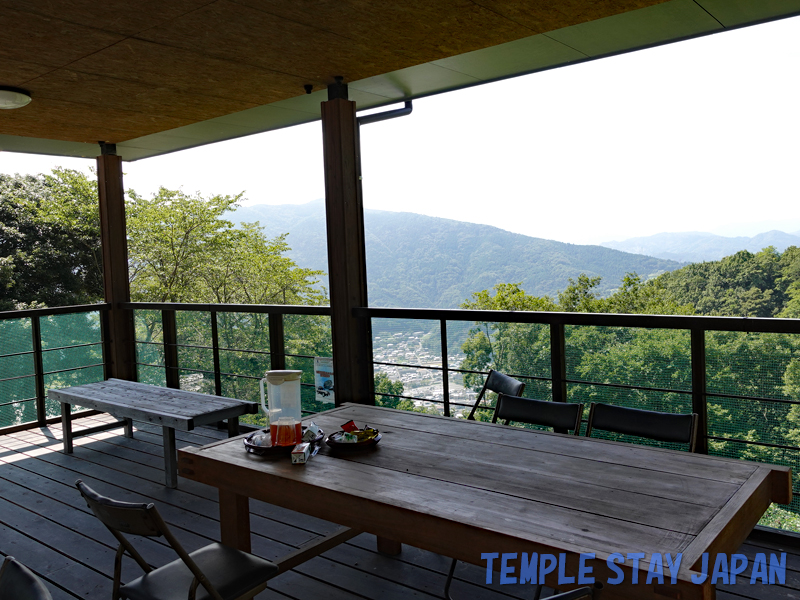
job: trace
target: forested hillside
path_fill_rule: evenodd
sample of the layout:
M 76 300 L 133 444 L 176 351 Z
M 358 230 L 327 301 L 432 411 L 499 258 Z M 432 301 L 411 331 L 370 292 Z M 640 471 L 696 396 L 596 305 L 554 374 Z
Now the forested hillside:
M 744 250 L 721 260 L 692 264 L 645 281 L 635 273 L 628 274 L 619 282 L 615 282 L 615 291 L 610 295 L 604 295 L 601 279 L 583 274 L 574 280 L 554 297 L 528 295 L 517 286 L 502 285 L 495 288 L 503 302 L 512 302 L 514 310 L 539 310 L 605 313 L 670 314 L 688 314 L 726 316 L 800 318 L 800 248 L 792 246 L 781 253 L 770 247 L 755 254 Z M 473 295 L 472 299 L 461 306 L 479 308 L 489 308 L 484 305 L 494 292 L 487 289 Z
M 523 289 L 533 295 L 553 295 L 567 286 L 570 278 L 577 278 L 581 273 L 601 279 L 597 290 L 606 295 L 617 287 L 625 273 L 634 271 L 646 278 L 680 267 L 679 263 L 593 246 L 568 244 L 511 233 L 494 227 L 407 213 L 365 210 L 365 220 L 369 297 L 371 306 L 454 308 L 473 292 L 504 282 L 520 282 Z M 228 217 L 232 220 L 248 222 L 258 221 L 269 237 L 285 233 L 291 250 L 287 254 L 300 266 L 327 271 L 324 202 L 317 201 L 302 205 L 262 205 L 240 208 Z

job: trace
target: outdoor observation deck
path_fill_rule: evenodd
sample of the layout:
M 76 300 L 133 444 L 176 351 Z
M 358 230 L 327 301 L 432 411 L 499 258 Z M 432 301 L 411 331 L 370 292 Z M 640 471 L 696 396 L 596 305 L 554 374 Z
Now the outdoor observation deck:
M 109 532 L 92 516 L 73 484 L 78 477 L 110 496 L 126 500 L 148 499 L 154 502 L 182 544 L 190 551 L 219 538 L 219 514 L 215 489 L 181 478 L 178 490 L 164 487 L 161 430 L 157 427 L 135 421 L 135 437 L 129 440 L 118 431 L 103 432 L 76 439 L 74 455 L 63 455 L 60 423 L 0 436 L 0 555 L 12 555 L 29 566 L 45 581 L 55 600 L 76 598 L 106 600 L 110 597 L 115 543 Z M 376 552 L 374 536 L 363 534 L 274 579 L 258 598 L 326 599 L 373 598 L 441 598 L 450 559 L 405 545 L 397 558 Z M 250 502 L 254 553 L 274 560 L 309 541 L 336 530 L 337 525 L 257 501 Z M 758 552 L 788 552 L 786 585 L 750 585 L 745 577 L 735 585 L 718 585 L 718 600 L 787 600 L 800 598 L 800 540 L 789 535 L 769 536 L 757 530 L 739 550 L 751 558 Z M 482 568 L 461 564 L 453 588 L 453 597 L 486 600 L 530 597 L 531 590 L 515 586 L 485 586 Z M 227 431 L 206 427 L 176 434 L 178 446 L 203 445 L 227 437 Z M 168 546 L 158 541 L 147 541 L 141 547 L 148 561 L 158 566 L 174 558 Z M 81 418 L 74 423 L 76 431 L 112 420 L 105 414 Z M 129 559 L 123 568 L 123 581 L 138 576 L 138 568 Z

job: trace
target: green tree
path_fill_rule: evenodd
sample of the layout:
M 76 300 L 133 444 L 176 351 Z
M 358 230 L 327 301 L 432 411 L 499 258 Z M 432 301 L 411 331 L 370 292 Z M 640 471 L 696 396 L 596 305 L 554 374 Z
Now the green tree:
M 377 373 L 374 378 L 375 390 L 375 402 L 377 406 L 413 411 L 415 406 L 411 400 L 395 397 L 403 395 L 404 389 L 404 384 L 400 381 L 393 381 L 384 373 Z
M 96 184 L 80 172 L 57 168 L 50 175 L 26 176 L 13 176 L 0 175 L 0 311 L 32 307 L 74 305 L 101 301 L 103 297 L 102 266 Z

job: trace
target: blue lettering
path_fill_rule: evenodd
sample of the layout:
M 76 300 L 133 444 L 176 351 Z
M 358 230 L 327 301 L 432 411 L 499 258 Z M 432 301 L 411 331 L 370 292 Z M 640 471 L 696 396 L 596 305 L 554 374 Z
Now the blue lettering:
M 624 555 L 617 553 L 613 553 L 608 556 L 607 563 L 608 568 L 616 574 L 616 577 L 608 579 L 607 584 L 614 585 L 621 583 L 624 579 L 624 573 L 615 563 L 619 562 L 624 563 L 625 559 Z
M 557 563 L 556 555 L 550 554 L 540 554 L 539 573 L 539 578 L 538 583 L 541 585 L 545 584 L 545 576 L 555 571 Z
M 753 563 L 753 569 L 751 575 L 750 584 L 754 584 L 759 577 L 762 584 L 768 584 L 767 565 L 766 553 L 757 553 Z
M 516 560 L 517 556 L 517 553 L 503 553 L 501 558 L 500 581 L 500 585 L 511 584 L 517 584 L 517 577 L 509 577 L 514 573 L 515 569 L 513 565 L 508 565 L 508 560 Z
M 776 554 L 770 554 L 769 571 L 769 584 L 775 584 L 777 575 L 777 582 L 780 584 L 785 584 L 786 557 L 786 553 L 781 553 L 780 562 Z
M 747 568 L 748 560 L 746 556 L 742 554 L 732 554 L 730 560 L 730 584 L 733 585 L 736 583 L 736 575 L 741 574 Z
M 566 563 L 566 554 L 560 552 L 558 562 L 558 586 L 575 583 L 575 576 L 567 576 L 565 571 Z
M 691 573 L 691 579 L 693 583 L 697 584 L 701 584 L 705 582 L 707 578 L 708 570 L 708 553 L 702 553 L 702 560 L 701 571 L 699 574 Z
M 675 584 L 677 581 L 677 577 L 682 557 L 682 553 L 677 553 L 674 560 L 669 552 L 665 555 L 666 559 L 668 568 L 669 568 L 671 577 L 670 582 L 671 584 Z
M 715 561 L 714 568 L 711 580 L 711 584 L 714 585 L 719 581 L 726 584 L 729 584 L 727 555 L 723 553 L 717 553 Z
M 527 583 L 536 584 L 537 576 L 537 568 L 538 554 L 533 552 L 530 556 L 530 560 L 528 560 L 528 554 L 523 552 L 520 567 L 520 572 L 519 583 L 523 584 Z
M 486 584 L 489 585 L 492 583 L 493 564 L 493 560 L 499 557 L 499 553 L 481 553 L 481 560 L 487 560 L 486 580 Z
M 591 575 L 594 567 L 585 565 L 586 561 L 595 559 L 595 553 L 581 553 L 579 561 L 578 584 L 595 584 L 595 578 Z
M 653 579 L 657 579 L 659 585 L 664 583 L 662 558 L 660 553 L 654 553 L 651 557 L 648 567 L 648 572 L 646 580 L 646 584 L 650 584 Z
M 632 578 L 631 583 L 636 584 L 638 583 L 638 578 L 639 560 L 645 558 L 645 553 L 628 553 L 627 558 L 632 561 Z

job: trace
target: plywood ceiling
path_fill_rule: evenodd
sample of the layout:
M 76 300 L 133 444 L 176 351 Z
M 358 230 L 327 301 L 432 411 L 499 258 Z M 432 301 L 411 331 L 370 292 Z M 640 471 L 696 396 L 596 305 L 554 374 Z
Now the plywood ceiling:
M 117 143 L 128 160 L 319 118 L 318 106 L 334 76 L 343 75 L 360 107 L 375 106 L 646 45 L 704 33 L 762 18 L 784 16 L 800 8 L 797 0 L 402 0 L 65 0 L 0 0 L 0 84 L 28 89 L 35 101 L 23 109 L 0 112 L 0 149 L 78 155 L 95 155 L 98 141 Z M 304 97 L 303 85 L 312 84 L 317 93 Z

